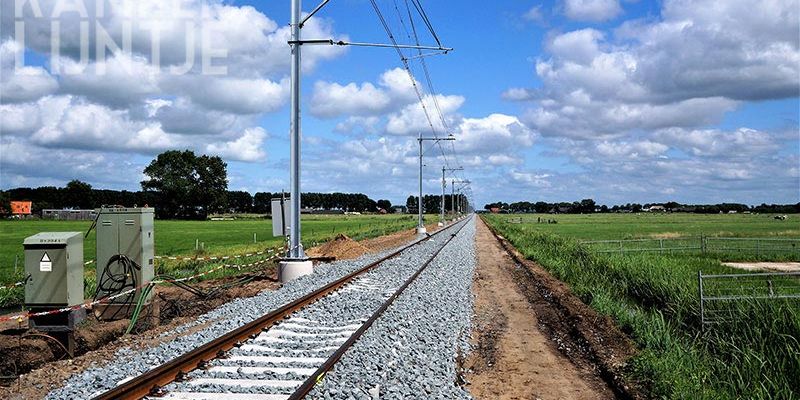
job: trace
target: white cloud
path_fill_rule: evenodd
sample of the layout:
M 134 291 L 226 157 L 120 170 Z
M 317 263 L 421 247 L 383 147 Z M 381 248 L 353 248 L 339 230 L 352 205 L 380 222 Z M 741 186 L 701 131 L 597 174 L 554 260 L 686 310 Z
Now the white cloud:
M 513 165 L 522 163 L 522 160 L 505 154 L 493 154 L 488 157 L 487 160 L 490 164 L 498 166 L 501 165 Z
M 30 141 L 41 146 L 80 149 L 143 151 L 151 152 L 166 149 L 177 144 L 176 139 L 161 130 L 158 125 L 132 120 L 126 110 L 116 110 L 96 104 L 84 102 L 69 96 L 42 99 L 39 103 L 39 112 L 43 121 L 42 127 L 30 136 Z
M 154 32 L 158 32 L 161 65 L 180 67 L 189 60 L 195 68 L 200 68 L 203 54 L 211 49 L 224 51 L 228 56 L 215 59 L 215 64 L 227 67 L 229 73 L 240 76 L 254 77 L 288 73 L 290 58 L 286 56 L 290 28 L 277 23 L 251 6 L 232 6 L 216 0 L 183 0 L 179 1 L 139 0 L 135 2 L 125 1 L 104 2 L 102 19 L 98 14 L 94 1 L 78 1 L 88 7 L 88 21 L 97 22 L 116 44 L 122 43 L 123 32 L 130 31 L 133 54 L 152 60 Z M 49 54 L 51 46 L 51 16 L 58 0 L 39 0 L 44 17 L 38 19 L 26 6 L 23 20 L 27 47 L 43 54 Z M 80 56 L 82 19 L 78 13 L 63 13 L 58 19 L 60 27 L 60 54 L 78 60 Z M 347 51 L 341 46 L 311 46 L 303 51 L 304 67 L 309 72 L 320 61 L 337 57 Z M 0 5 L 0 37 L 13 37 L 15 28 L 15 1 L 2 1 Z M 312 18 L 304 26 L 304 34 L 310 37 L 348 39 L 334 33 L 332 24 L 324 19 Z M 88 35 L 89 43 L 97 43 L 97 31 L 91 28 Z M 194 60 L 188 57 L 187 47 L 194 51 Z M 89 55 L 93 60 L 96 55 L 92 51 Z
M 535 134 L 519 121 L 517 117 L 501 114 L 492 114 L 483 118 L 464 118 L 458 127 L 456 135 L 457 148 L 460 153 L 505 156 L 509 154 L 518 154 L 521 149 L 529 147 L 533 145 Z
M 380 77 L 377 86 L 367 82 L 361 84 L 351 83 L 344 85 L 333 82 L 319 81 L 315 82 L 310 109 L 312 115 L 322 118 L 330 118 L 344 115 L 359 116 L 372 116 L 382 114 L 418 100 L 411 79 L 408 73 L 401 67 L 385 71 Z
M 631 159 L 650 158 L 664 154 L 669 148 L 667 145 L 646 140 L 643 141 L 631 142 L 620 141 L 622 142 L 614 142 L 604 141 L 596 145 L 597 154 L 602 157 L 613 158 L 627 158 Z
M 639 130 L 652 130 L 673 127 L 693 127 L 715 123 L 721 120 L 723 114 L 734 109 L 738 103 L 721 97 L 690 99 L 675 103 L 657 104 L 610 101 L 581 101 L 582 93 L 574 93 L 563 101 L 542 102 L 539 107 L 527 111 L 523 116 L 522 120 L 545 136 L 565 137 L 587 139 L 605 139 L 611 137 L 617 137 Z
M 78 72 L 81 67 L 78 63 L 70 59 L 62 59 L 60 68 L 66 72 L 61 77 L 61 91 L 70 94 L 81 95 L 94 102 L 111 106 L 115 108 L 124 108 L 140 102 L 147 97 L 159 93 L 159 69 L 149 64 L 145 57 L 134 57 L 121 53 L 111 57 L 100 63 L 90 63 L 82 72 Z M 69 74 L 71 70 L 76 72 Z
M 740 128 L 732 131 L 671 129 L 658 132 L 652 139 L 622 139 L 598 141 L 559 139 L 553 142 L 555 149 L 551 154 L 570 157 L 581 168 L 581 172 L 569 174 L 556 181 L 563 190 L 574 193 L 580 192 L 568 187 L 570 180 L 577 180 L 581 186 L 596 189 L 611 201 L 665 201 L 671 199 L 690 202 L 729 201 L 743 201 L 743 195 L 754 201 L 768 201 L 776 196 L 791 199 L 796 195 L 797 180 L 792 174 L 792 163 L 797 161 L 796 156 L 779 156 L 780 146 L 797 145 L 797 137 L 771 134 L 746 128 Z
M 209 144 L 205 149 L 212 154 L 217 154 L 227 159 L 241 161 L 253 162 L 264 160 L 267 156 L 263 148 L 264 141 L 268 138 L 266 131 L 260 127 L 246 129 L 241 136 L 229 142 Z
M 436 110 L 434 102 L 434 97 L 430 95 L 426 95 L 423 99 L 423 103 L 416 103 L 408 104 L 399 111 L 389 115 L 386 127 L 387 132 L 394 135 L 408 135 L 412 134 L 416 135 L 420 132 L 430 132 L 430 125 L 432 124 L 434 128 L 439 134 L 443 134 L 446 130 L 441 121 Z M 459 109 L 464 102 L 466 98 L 456 95 L 445 95 L 437 94 L 435 96 L 445 121 L 454 119 L 455 116 L 450 115 Z M 450 121 L 447 125 L 451 125 Z
M 311 101 L 311 114 L 323 118 L 341 115 L 369 115 L 383 112 L 391 102 L 390 96 L 367 81 L 360 86 L 352 82 L 343 86 L 337 83 L 331 83 L 318 80 L 314 85 L 314 91 Z
M 177 77 L 169 83 L 164 83 L 164 86 L 191 99 L 193 103 L 203 106 L 208 109 L 237 114 L 254 114 L 274 112 L 281 108 L 288 101 L 289 87 L 288 79 L 284 79 L 279 82 L 275 82 L 267 79 L 246 79 L 231 77 L 212 77 L 197 75 L 193 76 Z
M 623 12 L 618 0 L 564 0 L 564 11 L 566 16 L 571 19 L 580 21 L 603 22 L 614 18 Z
M 796 23 L 800 6 L 796 0 L 788 2 L 770 1 L 749 13 L 747 3 L 741 1 L 713 2 L 709 1 L 693 2 L 672 0 L 665 2 L 660 21 L 636 20 L 623 23 L 612 38 L 596 29 L 583 29 L 552 36 L 545 45 L 549 56 L 536 61 L 536 73 L 542 81 L 542 87 L 535 89 L 511 88 L 504 93 L 505 98 L 513 100 L 534 100 L 536 105 L 525 112 L 524 121 L 544 135 L 589 139 L 605 139 L 643 130 L 657 130 L 675 127 L 698 128 L 720 121 L 725 114 L 735 109 L 742 101 L 794 97 L 800 90 L 800 39 Z
M 797 23 L 800 18 L 800 3 L 796 0 L 782 1 L 778 0 L 761 2 L 758 7 L 752 7 L 752 3 L 744 1 L 674 1 L 665 2 L 661 21 L 653 24 L 634 22 L 623 24 L 617 32 L 621 40 L 633 40 L 638 44 L 630 49 L 637 60 L 636 75 L 631 77 L 640 80 L 655 98 L 668 100 L 679 98 L 721 96 L 739 100 L 752 100 L 793 97 L 800 91 L 800 34 Z
M 526 101 L 531 100 L 536 98 L 536 91 L 531 89 L 517 87 L 513 87 L 506 90 L 501 94 L 501 97 L 506 100 L 513 101 Z
M 230 160 L 250 162 L 264 160 L 266 156 L 263 148 L 267 135 L 263 128 L 251 126 L 252 120 L 234 115 L 209 110 L 207 115 L 193 114 L 195 110 L 186 100 L 158 101 L 156 107 L 144 112 L 153 112 L 153 118 L 141 119 L 134 118 L 131 110 L 114 109 L 87 101 L 75 96 L 47 96 L 34 103 L 23 105 L 0 105 L 0 120 L 4 134 L 12 134 L 22 137 L 34 147 L 61 148 L 67 149 L 139 153 L 150 155 L 167 149 L 184 148 L 213 152 Z
M 548 44 L 547 49 L 554 56 L 566 63 L 573 62 L 584 65 L 589 64 L 602 53 L 598 44 L 604 37 L 603 33 L 597 30 L 589 28 L 570 32 L 555 36 Z
M 268 136 L 263 128 L 256 126 L 262 114 L 282 110 L 288 99 L 289 50 L 286 43 L 290 35 L 289 27 L 270 18 L 251 6 L 240 6 L 217 0 L 102 2 L 104 15 L 99 16 L 94 1 L 76 2 L 87 6 L 88 18 L 83 18 L 77 13 L 65 13 L 56 18 L 60 26 L 56 58 L 51 51 L 52 12 L 57 0 L 38 0 L 44 16 L 38 17 L 26 6 L 24 17 L 17 21 L 13 1 L 0 1 L 0 103 L 0 130 L 7 139 L 0 144 L 0 169 L 5 182 L 30 182 L 33 175 L 42 183 L 42 177 L 21 167 L 35 153 L 43 151 L 74 159 L 76 163 L 60 163 L 76 177 L 87 177 L 77 170 L 79 161 L 88 167 L 118 165 L 110 160 L 152 155 L 166 149 L 192 149 L 200 152 L 211 151 L 233 161 L 253 162 L 265 160 Z M 303 71 L 309 73 L 321 62 L 344 54 L 346 49 L 339 46 L 311 46 L 303 51 Z M 349 39 L 334 32 L 332 20 L 312 18 L 304 25 L 304 34 L 310 37 Z M 104 61 L 95 53 L 95 45 L 105 33 L 122 51 L 107 51 Z M 81 22 L 91 25 L 88 34 L 89 54 L 81 54 Z M 24 23 L 26 52 L 14 40 L 16 22 Z M 214 55 L 209 64 L 225 73 L 209 76 L 203 64 L 203 56 Z M 27 54 L 27 63 L 37 65 L 15 68 L 17 54 Z M 154 57 L 153 33 L 158 30 L 160 50 Z M 130 31 L 131 47 L 126 50 L 122 39 Z M 81 152 L 87 152 L 96 162 L 88 162 L 86 157 L 74 157 Z M 135 176 L 126 183 L 129 189 L 139 179 Z M 70 175 L 51 172 L 50 176 L 65 177 Z M 47 68 L 38 66 L 40 57 Z
M 164 103 L 164 99 L 159 101 L 157 108 L 148 110 L 149 117 L 158 120 L 165 131 L 186 135 L 219 134 L 232 131 L 239 131 L 253 123 L 253 118 L 214 110 L 209 110 L 194 104 L 187 98 L 179 98 L 174 101 Z
M 11 40 L 0 41 L 0 103 L 17 103 L 35 100 L 41 97 L 55 92 L 58 88 L 58 83 L 45 69 L 40 67 L 24 66 L 15 69 L 15 58 L 18 52 L 22 51 L 21 46 L 16 42 Z
M 522 17 L 526 20 L 537 23 L 544 23 L 544 17 L 542 11 L 542 4 L 532 6 L 532 7 L 525 12 Z
M 552 184 L 549 179 L 551 174 L 543 173 L 528 172 L 524 171 L 512 170 L 509 173 L 509 178 L 514 182 L 530 188 L 548 188 L 552 186 Z
M 367 134 L 373 134 L 378 132 L 378 125 L 381 119 L 377 116 L 360 117 L 356 116 L 352 116 L 343 121 L 338 123 L 334 129 L 335 132 L 348 134 L 357 132 L 359 130 Z
M 686 130 L 677 128 L 667 129 L 656 133 L 655 139 L 694 156 L 736 158 L 748 158 L 759 155 L 770 154 L 780 149 L 779 141 L 774 136 L 762 131 L 742 127 L 734 131 L 727 132 L 716 129 Z
M 0 104 L 0 132 L 4 135 L 10 135 L 30 133 L 38 129 L 41 123 L 38 112 L 38 107 L 29 103 L 24 104 Z

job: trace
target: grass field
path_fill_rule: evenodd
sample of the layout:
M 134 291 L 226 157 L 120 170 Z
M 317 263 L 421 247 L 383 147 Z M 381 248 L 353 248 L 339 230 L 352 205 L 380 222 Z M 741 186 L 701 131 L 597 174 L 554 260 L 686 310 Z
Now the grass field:
M 593 214 L 589 215 L 575 214 L 551 215 L 544 214 L 514 215 L 502 215 L 492 216 L 501 219 L 511 219 L 520 218 L 529 228 L 583 240 L 662 238 L 681 236 L 742 237 L 789 238 L 800 238 L 800 215 L 790 215 L 787 220 L 776 220 L 772 214 L 690 214 L 640 213 L 638 214 Z M 537 223 L 537 218 L 556 220 L 556 224 Z
M 722 265 L 720 260 L 757 258 L 752 254 L 703 252 L 653 253 L 597 253 L 577 240 L 602 240 L 706 235 L 710 236 L 799 238 L 800 234 L 800 216 L 792 215 L 785 221 L 774 220 L 769 215 L 706 215 L 672 214 L 661 215 L 614 214 L 610 215 L 544 215 L 543 219 L 557 219 L 557 224 L 538 223 L 538 215 L 489 215 L 485 219 L 529 258 L 538 262 L 555 276 L 570 285 L 576 295 L 600 312 L 612 316 L 621 328 L 632 337 L 641 350 L 628 369 L 629 377 L 641 383 L 653 398 L 684 399 L 799 399 L 800 392 L 800 303 L 787 301 L 744 302 L 735 306 L 735 318 L 727 323 L 701 328 L 697 289 L 697 273 L 734 273 L 741 272 Z M 758 259 L 797 259 L 796 255 L 762 255 Z
M 246 253 L 282 245 L 282 238 L 271 237 L 271 220 L 250 218 L 233 221 L 189 221 L 155 220 L 155 253 L 162 256 L 173 255 L 226 255 Z M 305 248 L 329 240 L 339 234 L 345 234 L 356 240 L 378 236 L 416 226 L 416 216 L 404 214 L 391 215 L 304 215 L 302 229 Z M 92 221 L 8 220 L 0 220 L 0 285 L 16 282 L 23 278 L 24 260 L 23 239 L 38 232 L 55 231 L 70 231 L 87 232 Z M 207 266 L 199 263 L 168 263 L 162 263 L 161 273 L 167 272 L 177 275 L 188 274 Z M 22 289 L 0 290 L 0 306 L 18 304 L 22 298 Z M 84 241 L 84 260 L 95 259 L 95 234 L 93 230 Z M 87 292 L 91 291 L 94 284 L 94 264 L 86 268 L 87 282 Z M 438 215 L 425 215 L 426 223 L 437 221 Z M 204 251 L 200 252 L 195 251 L 196 241 L 203 243 Z M 16 258 L 18 265 L 17 272 L 13 271 Z M 254 259 L 246 259 L 241 262 L 250 262 Z M 257 242 L 252 241 L 255 233 Z

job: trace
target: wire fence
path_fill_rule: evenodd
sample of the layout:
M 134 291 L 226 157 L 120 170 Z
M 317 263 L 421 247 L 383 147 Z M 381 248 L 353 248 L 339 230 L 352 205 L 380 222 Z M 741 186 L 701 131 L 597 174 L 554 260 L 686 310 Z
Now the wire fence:
M 705 251 L 718 252 L 746 252 L 754 254 L 757 256 L 779 253 L 786 253 L 795 255 L 800 259 L 800 239 L 770 238 L 734 238 L 712 237 L 704 237 L 704 243 L 703 247 Z
M 701 322 L 705 325 L 714 323 L 729 322 L 742 315 L 741 310 L 760 301 L 788 300 L 800 302 L 800 272 L 776 272 L 704 275 L 700 270 L 698 276 L 699 300 Z
M 717 253 L 746 252 L 757 256 L 779 254 L 795 255 L 800 260 L 800 239 L 772 238 L 740 238 L 710 237 L 702 235 L 690 237 L 634 239 L 581 241 L 596 253 L 625 253 L 648 252 L 664 252 L 668 253 L 693 251 L 698 252 L 713 252 Z
M 691 251 L 701 251 L 703 247 L 703 243 L 702 238 L 696 237 L 684 237 L 680 238 L 660 239 L 634 239 L 612 240 L 581 241 L 581 243 L 588 246 L 594 251 L 598 253 L 617 253 L 640 252 L 660 252 Z

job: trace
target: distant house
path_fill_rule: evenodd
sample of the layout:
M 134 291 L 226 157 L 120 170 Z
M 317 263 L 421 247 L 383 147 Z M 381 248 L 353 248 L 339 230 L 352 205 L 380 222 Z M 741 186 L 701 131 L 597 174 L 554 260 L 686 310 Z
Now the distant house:
M 490 210 L 491 212 L 497 214 L 495 213 L 500 213 L 500 208 L 496 207 L 491 207 Z
M 17 217 L 19 217 L 31 215 L 32 203 L 31 201 L 11 201 L 10 204 L 11 214 Z
M 654 205 L 650 207 L 644 210 L 644 211 L 651 212 L 665 212 L 666 210 L 664 206 L 662 205 Z
M 391 207 L 393 211 L 393 213 L 406 213 L 407 211 L 407 207 L 405 206 L 399 205 L 395 205 Z

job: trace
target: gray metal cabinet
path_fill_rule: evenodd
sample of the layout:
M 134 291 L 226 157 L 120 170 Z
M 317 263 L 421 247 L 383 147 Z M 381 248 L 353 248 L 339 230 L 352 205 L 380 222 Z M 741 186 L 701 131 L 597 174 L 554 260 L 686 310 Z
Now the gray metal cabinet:
M 127 277 L 126 287 L 140 286 L 144 283 L 151 281 L 154 275 L 154 208 L 101 208 L 99 212 L 99 216 L 97 224 L 97 277 L 100 290 L 99 297 L 116 294 L 104 292 L 100 280 L 107 279 L 108 273 L 104 276 L 105 270 L 109 269 L 110 275 L 119 276 L 125 273 L 125 266 L 118 260 L 108 263 L 114 256 L 123 255 L 132 261 L 135 265 L 132 276 Z M 141 290 L 138 290 L 132 298 L 125 295 L 116 302 L 138 301 Z

